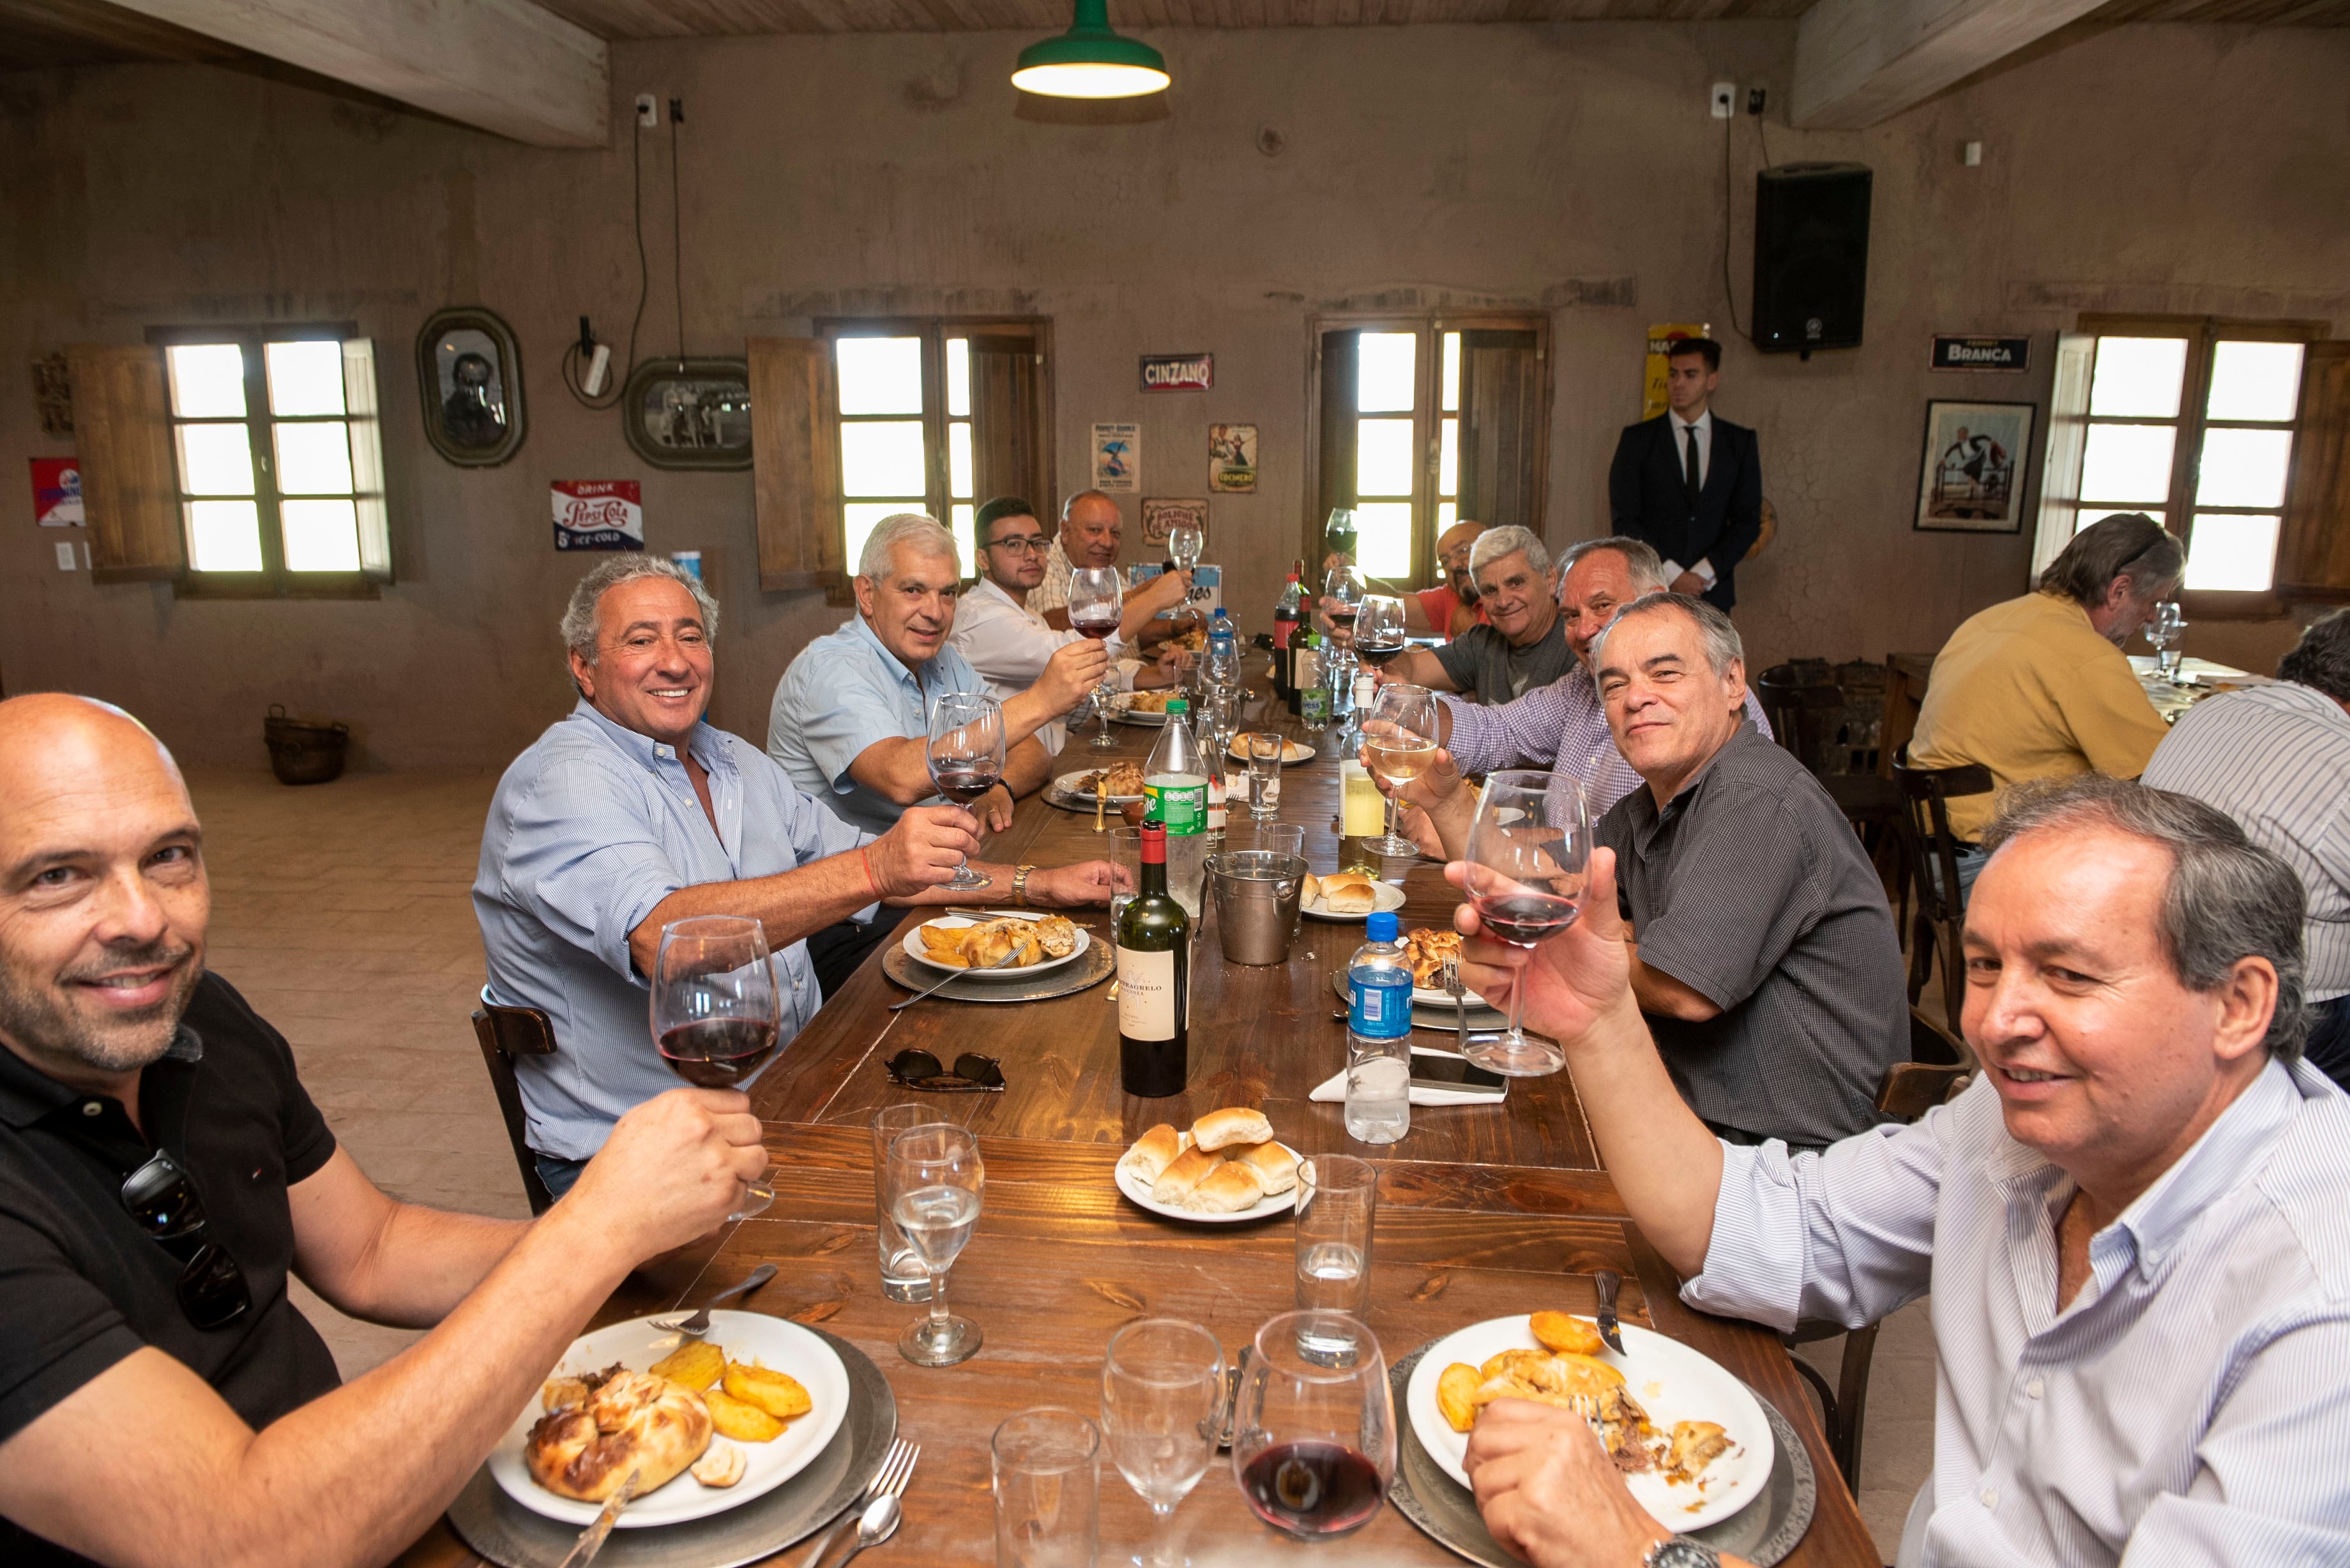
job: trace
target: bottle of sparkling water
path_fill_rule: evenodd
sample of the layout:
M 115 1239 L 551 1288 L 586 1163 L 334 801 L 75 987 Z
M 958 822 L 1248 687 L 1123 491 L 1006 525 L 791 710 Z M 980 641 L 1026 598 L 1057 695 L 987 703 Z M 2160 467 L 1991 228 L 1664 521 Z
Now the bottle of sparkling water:
M 1163 730 L 1144 767 L 1146 821 L 1161 824 L 1166 831 L 1167 888 L 1195 921 L 1201 918 L 1201 899 L 1209 806 L 1208 764 L 1189 722 L 1187 701 L 1177 696 L 1168 701 Z
M 1393 911 L 1379 911 L 1367 917 L 1367 940 L 1349 959 L 1348 1057 L 1344 1111 L 1344 1127 L 1351 1138 L 1381 1145 L 1399 1141 L 1409 1131 L 1412 974 L 1398 938 L 1399 921 Z

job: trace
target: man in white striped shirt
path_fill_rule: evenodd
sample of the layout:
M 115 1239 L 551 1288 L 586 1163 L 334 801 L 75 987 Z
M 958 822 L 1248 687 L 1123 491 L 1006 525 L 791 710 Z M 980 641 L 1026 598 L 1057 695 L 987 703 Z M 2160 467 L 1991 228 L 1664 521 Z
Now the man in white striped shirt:
M 1499 1006 L 1523 982 L 1526 1022 L 1562 1041 L 1604 1163 L 1644 1235 L 1683 1276 L 1689 1303 L 1789 1329 L 1799 1317 L 1865 1324 L 1931 1291 L 1938 1356 L 1934 1475 L 1910 1512 L 1901 1565 L 2350 1563 L 2350 1097 L 2302 1060 L 2302 888 L 2288 866 L 2202 802 L 2095 774 L 2015 786 L 1983 841 L 1990 856 L 1967 912 L 1965 1034 L 1985 1069 L 1973 1087 L 1914 1125 L 1877 1127 L 1813 1155 L 1721 1144 L 1685 1109 L 1648 1035 L 1629 987 L 1610 855 L 1596 853 L 1583 919 L 1526 957 L 1482 940 L 1467 944 L 1463 979 Z M 1659 1551 L 1666 1532 L 1634 1504 L 1581 1419 L 1541 1407 L 1497 1401 L 1471 1433 L 1467 1469 L 1495 1538 L 1534 1565 L 1710 1562 L 1704 1548 Z

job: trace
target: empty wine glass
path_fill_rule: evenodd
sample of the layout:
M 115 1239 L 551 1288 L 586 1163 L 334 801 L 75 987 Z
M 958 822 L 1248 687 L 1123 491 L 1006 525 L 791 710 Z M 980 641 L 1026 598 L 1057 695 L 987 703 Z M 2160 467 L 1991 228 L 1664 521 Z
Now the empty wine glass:
M 674 1074 L 688 1083 L 707 1088 L 747 1088 L 775 1050 L 780 1030 L 780 1002 L 762 921 L 747 917 L 704 915 L 664 925 L 650 978 L 650 1028 L 658 1051 Z M 743 1204 L 729 1220 L 743 1220 L 765 1210 L 775 1199 L 772 1187 L 763 1180 L 749 1184 Z
M 1005 756 L 1003 715 L 1000 703 L 988 693 L 948 692 L 934 701 L 931 715 L 927 761 L 931 780 L 941 794 L 968 808 L 1001 782 Z M 966 857 L 953 878 L 941 886 L 952 890 L 971 890 L 992 886 L 992 878 L 971 869 Z
M 2155 650 L 2158 672 L 2164 680 L 2176 683 L 2183 659 L 2183 648 L 2179 644 L 2187 623 L 2181 607 L 2175 600 L 2158 603 L 2145 628 L 2147 639 Z
M 1116 631 L 1123 617 L 1123 597 L 1119 575 L 1114 567 L 1087 567 L 1073 571 L 1067 608 L 1072 628 L 1089 637 L 1104 640 Z M 1112 698 L 1117 687 L 1114 662 L 1093 694 L 1100 726 L 1099 732 L 1090 743 L 1095 750 L 1113 749 L 1118 744 L 1109 729 Z
M 1279 1314 L 1260 1328 L 1235 1396 L 1231 1459 L 1243 1496 L 1253 1511 L 1276 1529 L 1303 1539 L 1327 1538 L 1357 1529 L 1370 1520 L 1383 1501 L 1397 1464 L 1397 1433 L 1386 1365 L 1377 1339 L 1359 1320 L 1343 1312 L 1305 1311 Z
M 1153 1512 L 1151 1549 L 1131 1560 L 1146 1568 L 1179 1568 L 1189 1561 L 1177 1547 L 1172 1526 L 1175 1510 L 1211 1468 L 1222 1424 L 1225 1390 L 1225 1361 L 1219 1340 L 1203 1326 L 1174 1318 L 1144 1318 L 1124 1324 L 1108 1342 L 1102 1378 L 1102 1428 L 1114 1464 Z
M 1189 573 L 1197 565 L 1203 544 L 1203 532 L 1198 525 L 1188 523 L 1177 523 L 1170 529 L 1168 540 L 1169 557 L 1178 569 Z
M 984 1336 L 977 1324 L 946 1311 L 946 1275 L 972 1232 L 982 1208 L 985 1175 L 975 1134 L 965 1127 L 939 1123 L 911 1127 L 890 1141 L 885 1176 L 892 1216 L 931 1279 L 930 1314 L 902 1333 L 898 1345 L 903 1357 L 920 1366 L 945 1366 L 960 1363 L 978 1351 Z
M 1417 856 L 1419 846 L 1399 834 L 1400 786 L 1422 775 L 1432 763 L 1438 746 L 1439 719 L 1437 700 L 1428 688 L 1404 683 L 1382 686 L 1364 723 L 1363 763 L 1390 783 L 1385 835 L 1368 846 L 1383 856 Z
M 1487 936 L 1530 951 L 1541 941 L 1568 927 L 1578 918 L 1588 861 L 1590 831 L 1586 794 L 1579 782 L 1565 773 L 1508 769 L 1491 775 L 1476 810 L 1467 842 L 1465 886 Z M 1472 1063 L 1504 1075 L 1529 1076 L 1555 1073 L 1565 1062 L 1558 1045 L 1527 1037 L 1521 1028 L 1525 985 L 1523 970 L 1512 990 L 1508 1033 L 1472 1039 L 1463 1052 Z

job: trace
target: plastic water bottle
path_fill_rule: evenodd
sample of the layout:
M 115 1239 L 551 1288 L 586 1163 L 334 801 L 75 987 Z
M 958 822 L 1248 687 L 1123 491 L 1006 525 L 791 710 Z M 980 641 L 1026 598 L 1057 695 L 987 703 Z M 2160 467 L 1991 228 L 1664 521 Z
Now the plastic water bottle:
M 1220 607 L 1216 611 L 1207 637 L 1207 668 L 1211 680 L 1220 688 L 1238 683 L 1240 655 L 1237 635 L 1227 610 Z
M 1398 937 L 1399 921 L 1393 911 L 1381 911 L 1367 918 L 1367 940 L 1349 959 L 1348 1059 L 1344 1109 L 1345 1129 L 1353 1139 L 1374 1144 L 1396 1143 L 1408 1134 L 1410 1120 L 1409 1085 L 1412 975 Z

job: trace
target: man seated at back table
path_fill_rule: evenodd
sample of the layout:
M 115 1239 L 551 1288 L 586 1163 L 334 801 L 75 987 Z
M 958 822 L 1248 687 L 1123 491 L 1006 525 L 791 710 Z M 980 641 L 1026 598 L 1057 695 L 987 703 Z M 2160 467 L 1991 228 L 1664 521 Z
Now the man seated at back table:
M 1089 489 L 1071 494 L 1064 503 L 1058 531 L 1047 548 L 1041 580 L 1026 602 L 1055 630 L 1071 630 L 1067 606 L 1076 570 L 1117 568 L 1125 523 L 1118 501 L 1101 491 Z M 1180 608 L 1170 619 L 1147 618 L 1133 641 L 1138 649 L 1148 649 L 1192 630 L 1201 623 L 1197 612 Z M 1154 590 L 1153 579 L 1123 587 L 1121 596 L 1128 606 Z
M 1486 622 L 1486 614 L 1478 594 L 1471 565 L 1476 541 L 1486 529 L 1482 523 L 1463 519 L 1445 530 L 1436 540 L 1436 561 L 1444 579 L 1433 587 L 1403 595 L 1407 634 L 1417 637 L 1430 636 L 1449 641 Z
M 883 833 L 909 805 L 941 799 L 928 770 L 928 742 L 931 708 L 948 692 L 987 693 L 989 684 L 951 642 L 960 584 L 960 561 L 952 534 L 924 514 L 896 514 L 877 524 L 865 541 L 854 586 L 858 610 L 839 630 L 811 641 L 789 665 L 773 698 L 766 750 L 797 787 L 851 826 Z M 974 812 L 998 832 L 1010 825 L 1012 799 L 1035 791 L 1051 775 L 1051 755 L 1033 737 L 1089 694 L 1108 668 L 1108 655 L 1095 639 L 1079 638 L 1051 654 L 1035 683 L 1003 704 L 1006 754 L 1002 784 L 976 803 Z
M 386 1197 L 341 1148 L 298 1079 L 289 1045 L 205 961 L 210 906 L 202 831 L 177 769 L 153 736 L 118 709 L 59 693 L 0 701 L 0 1560 L 14 1567 L 382 1563 L 423 1532 L 452 1500 L 594 1313 L 634 1265 L 715 1228 L 767 1162 L 743 1095 L 676 1086 L 625 1116 L 569 1197 L 529 1224 L 437 1211 Z M 433 1332 L 346 1387 L 322 1339 L 287 1297 L 289 1273 L 353 1316 Z
M 1386 667 L 1386 677 L 1446 692 L 1461 692 L 1482 703 L 1504 703 L 1565 675 L 1572 662 L 1555 596 L 1557 580 L 1549 553 L 1540 538 L 1525 528 L 1512 525 L 1487 529 L 1476 538 L 1471 550 L 1472 574 L 1487 624 L 1470 627 L 1440 649 L 1409 649 Z M 1324 599 L 1321 611 L 1326 618 L 1330 601 Z
M 1913 1125 L 1884 1127 L 1810 1155 L 1717 1141 L 1680 1103 L 1638 1012 L 1614 898 L 1612 857 L 1596 855 L 1585 919 L 1528 955 L 1471 940 L 1463 979 L 1503 1005 L 1523 983 L 1526 1023 L 1560 1040 L 1605 1166 L 1642 1234 L 1682 1277 L 1689 1304 L 1789 1330 L 1799 1318 L 1865 1325 L 1931 1292 L 1938 1367 L 1933 1472 L 1910 1510 L 1898 1563 L 2101 1565 L 2123 1563 L 2269 1565 L 2350 1562 L 2350 1477 L 2336 1439 L 2350 1397 L 2350 1100 L 2302 1060 L 2302 892 L 2291 870 L 2219 812 L 2189 798 L 2092 774 L 2018 787 L 1985 830 L 1989 857 L 1966 913 L 1964 1033 L 1985 1069 L 1972 1087 Z M 1466 1466 L 1494 1537 L 1537 1568 L 1653 1562 L 1699 1568 L 1712 1559 L 1656 1545 L 1667 1533 L 1632 1501 L 1580 1417 L 1524 1403 L 1493 1404 L 1471 1436 Z
M 746 742 L 703 722 L 715 676 L 712 645 L 718 608 L 696 579 L 660 557 L 630 554 L 595 568 L 576 587 L 562 625 L 579 703 L 509 766 L 491 803 L 473 897 L 487 960 L 489 1001 L 546 1012 L 558 1050 L 515 1062 L 531 1148 L 547 1189 L 560 1196 L 624 1112 L 674 1083 L 649 1035 L 647 982 L 665 925 L 698 915 L 757 917 L 776 960 L 783 1019 L 778 1043 L 790 1041 L 836 985 L 896 923 L 875 906 L 952 901 L 940 888 L 978 842 L 972 817 L 959 805 L 910 806 L 879 835 L 847 824 L 801 793 L 775 763 Z M 976 863 L 1003 901 L 1056 907 L 1107 903 L 1113 870 L 1104 862 L 1053 869 Z

